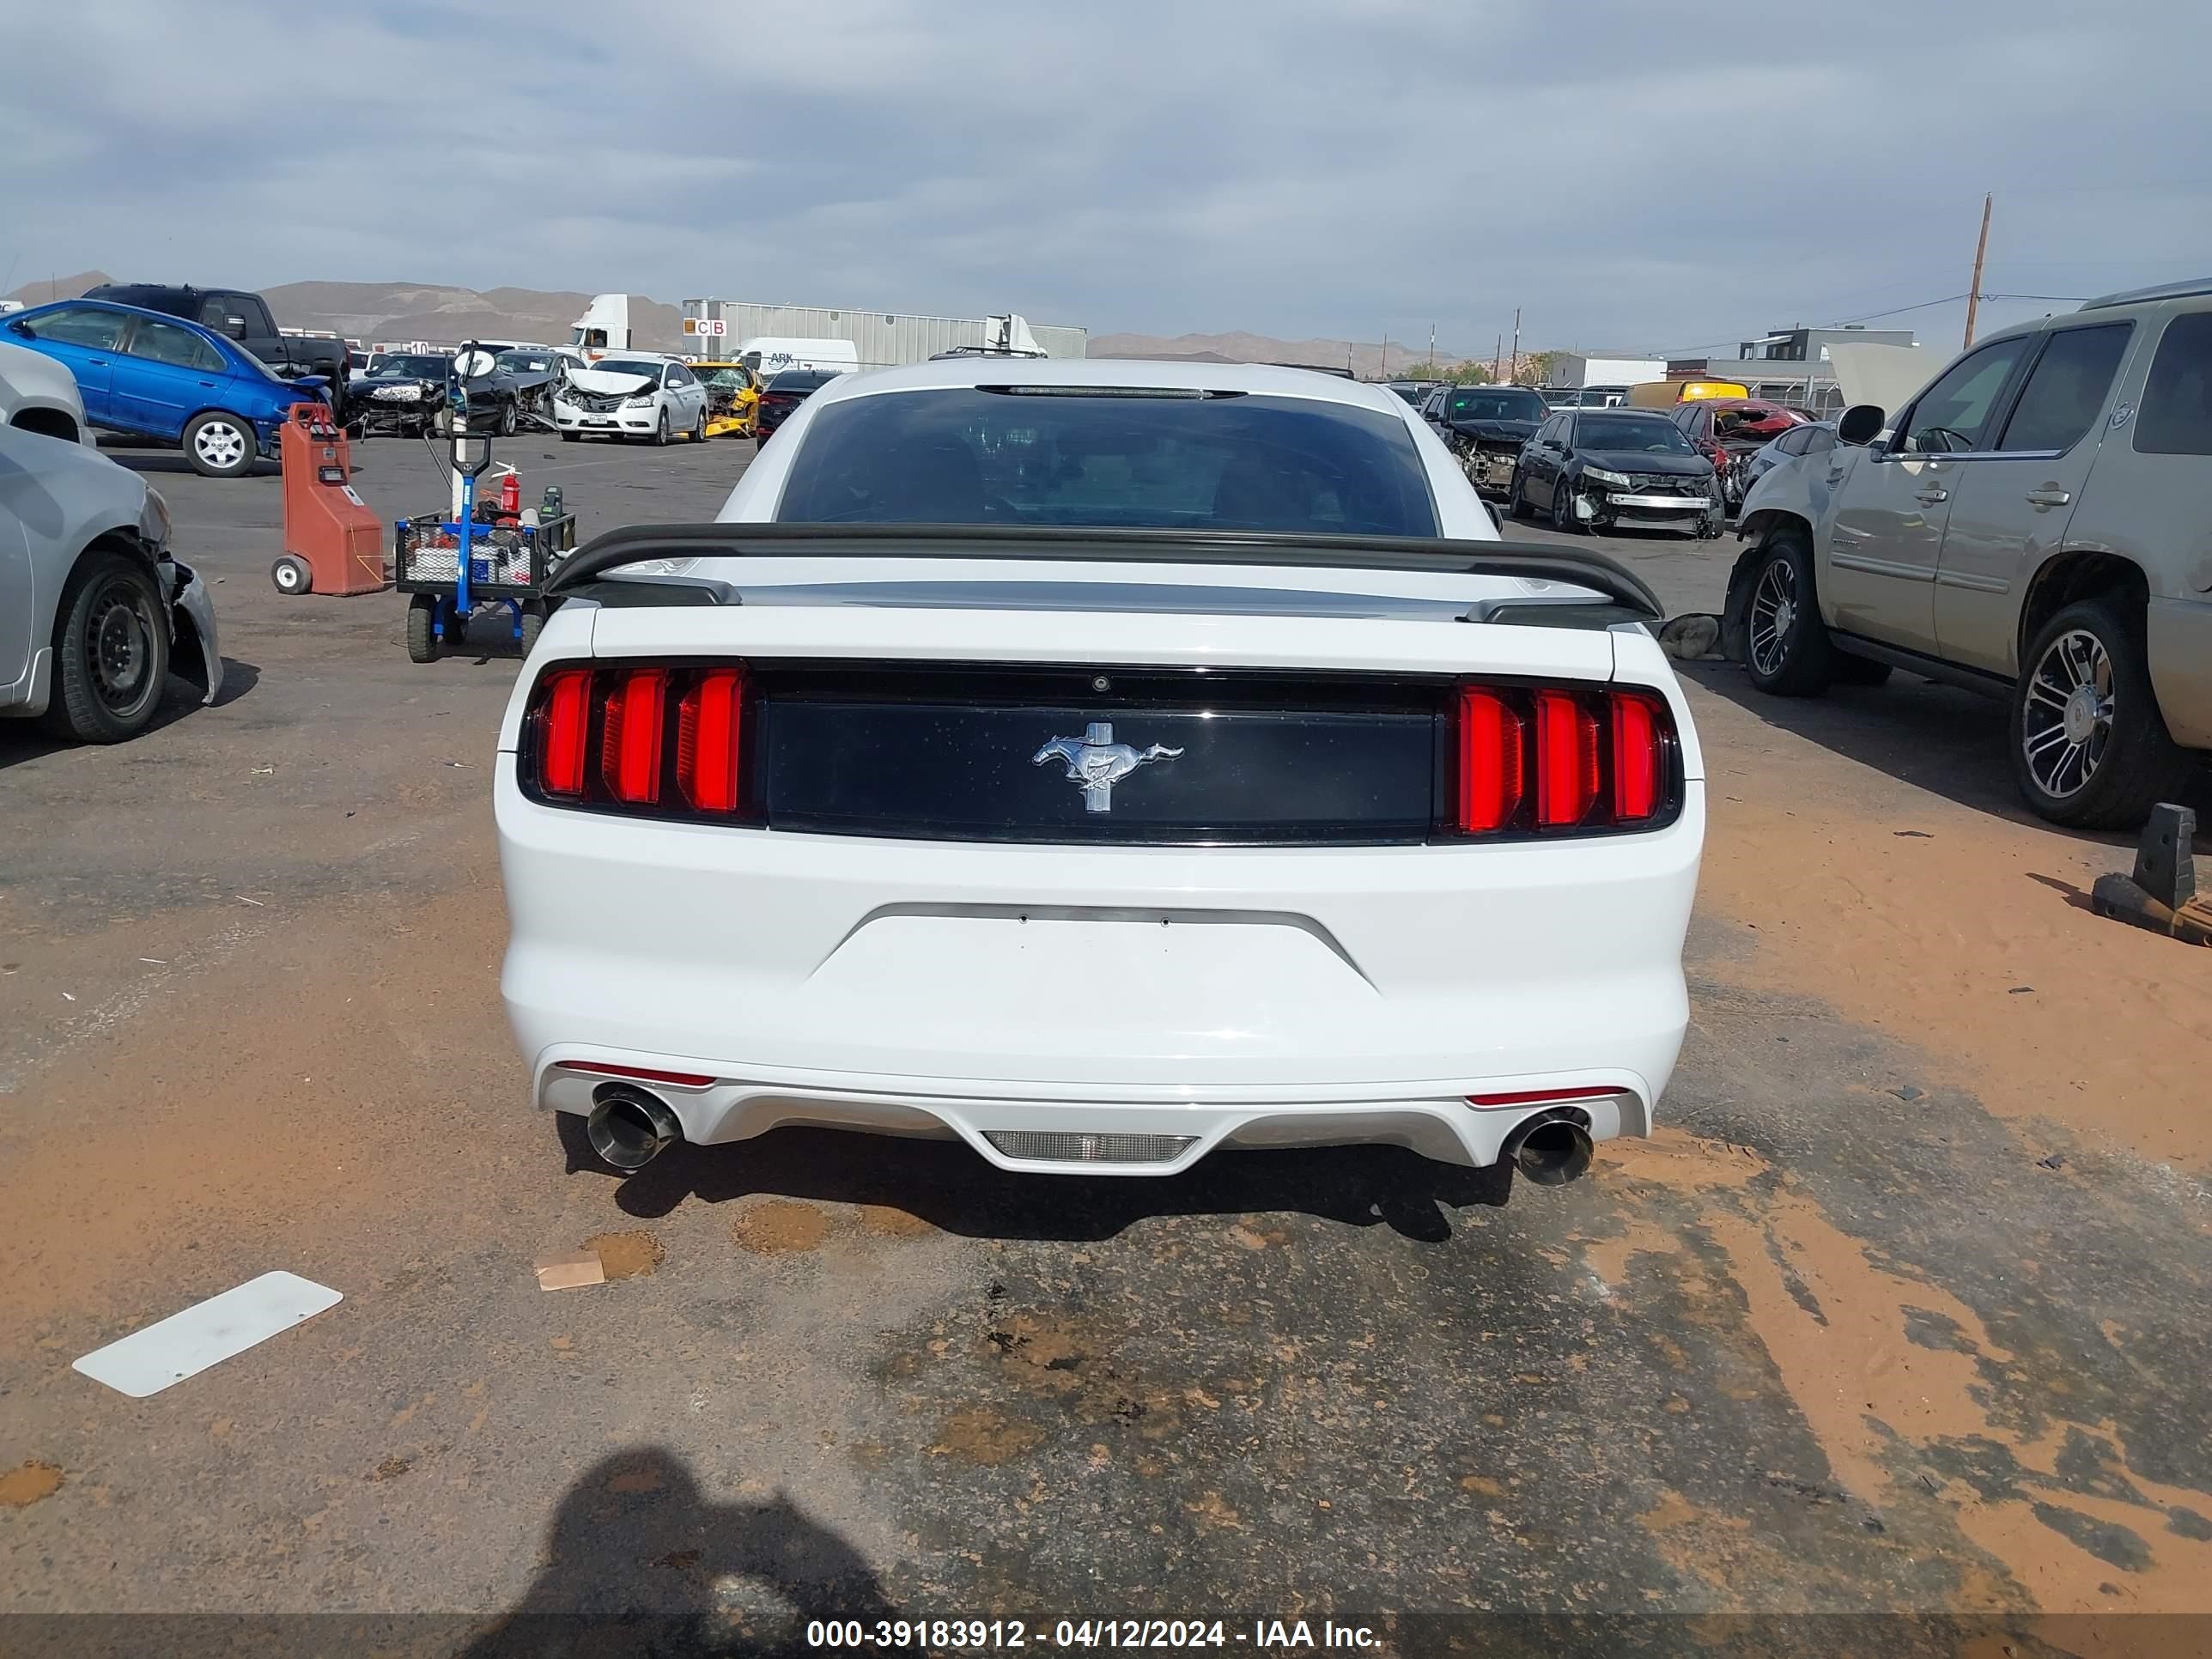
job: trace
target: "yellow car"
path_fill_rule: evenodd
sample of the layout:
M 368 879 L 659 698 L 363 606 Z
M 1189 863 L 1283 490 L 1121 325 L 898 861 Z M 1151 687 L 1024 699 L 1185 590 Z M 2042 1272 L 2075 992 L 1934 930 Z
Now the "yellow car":
M 741 362 L 704 361 L 689 365 L 707 392 L 708 400 L 707 433 L 709 437 L 732 434 L 750 436 L 754 431 L 761 386 L 753 371 Z

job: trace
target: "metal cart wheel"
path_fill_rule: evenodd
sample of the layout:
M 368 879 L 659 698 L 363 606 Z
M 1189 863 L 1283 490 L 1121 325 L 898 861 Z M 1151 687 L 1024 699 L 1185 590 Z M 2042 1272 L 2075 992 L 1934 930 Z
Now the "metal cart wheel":
M 312 569 L 305 561 L 295 556 L 286 555 L 276 559 L 270 572 L 272 584 L 279 592 L 289 596 L 305 595 L 312 591 Z

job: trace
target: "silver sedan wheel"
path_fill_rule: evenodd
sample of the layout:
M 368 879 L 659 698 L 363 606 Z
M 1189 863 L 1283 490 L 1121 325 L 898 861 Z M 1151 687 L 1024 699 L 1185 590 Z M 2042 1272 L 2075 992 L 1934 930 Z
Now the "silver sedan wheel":
M 237 466 L 246 453 L 246 440 L 243 432 L 237 427 L 225 421 L 216 420 L 204 423 L 194 436 L 194 447 L 198 458 L 212 467 L 227 470 Z
M 1789 637 L 1797 616 L 1798 601 L 1795 570 L 1785 558 L 1772 558 L 1761 573 L 1751 605 L 1748 647 L 1753 666 L 1761 674 L 1771 677 L 1779 672 L 1787 661 Z
M 2078 794 L 2096 775 L 2111 742 L 2116 704 L 2112 660 L 2101 640 L 2086 629 L 2072 629 L 2057 637 L 2037 663 L 2028 680 L 2021 725 L 2023 755 L 2029 772 L 2042 790 L 2055 799 Z

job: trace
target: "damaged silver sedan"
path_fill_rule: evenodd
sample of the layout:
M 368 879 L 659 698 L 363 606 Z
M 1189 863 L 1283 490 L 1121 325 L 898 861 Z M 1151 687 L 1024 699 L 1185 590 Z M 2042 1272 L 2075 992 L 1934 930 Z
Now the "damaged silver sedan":
M 162 498 L 141 478 L 85 443 L 0 424 L 0 717 L 40 718 L 56 737 L 104 744 L 133 738 L 154 722 L 171 672 L 195 684 L 206 703 L 218 696 L 223 678 L 212 606 L 200 578 L 169 556 L 169 517 Z

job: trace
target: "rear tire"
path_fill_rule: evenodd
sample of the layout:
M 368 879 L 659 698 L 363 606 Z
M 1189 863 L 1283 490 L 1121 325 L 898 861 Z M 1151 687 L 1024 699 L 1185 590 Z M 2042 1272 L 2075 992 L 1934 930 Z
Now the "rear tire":
M 169 637 L 162 599 L 151 570 L 127 555 L 102 550 L 80 558 L 64 590 L 56 626 L 53 695 L 42 722 L 53 736 L 85 743 L 114 743 L 136 736 L 150 724 L 160 704 L 167 671 Z
M 270 574 L 272 584 L 279 592 L 289 597 L 303 595 L 312 592 L 313 583 L 312 568 L 304 560 L 289 554 L 277 558 L 272 565 Z
M 1802 532 L 1793 529 L 1771 532 L 1751 576 L 1746 629 L 1745 664 L 1755 686 L 1774 696 L 1810 696 L 1823 694 L 1835 677 L 1837 654 L 1818 608 L 1810 547 Z
M 405 637 L 408 654 L 411 661 L 420 664 L 435 662 L 439 653 L 439 642 L 434 630 L 436 601 L 432 595 L 417 593 L 411 598 L 406 622 Z
M 690 436 L 692 442 L 703 445 L 708 440 L 708 418 L 703 407 L 697 417 Z
M 2191 758 L 2172 741 L 2156 704 L 2141 628 L 2111 599 L 2095 599 L 2066 606 L 2045 626 L 2029 648 L 2011 698 L 2010 750 L 2014 773 L 2023 799 L 2039 816 L 2055 823 L 2087 830 L 2138 828 L 2159 801 L 2178 799 L 2191 783 Z
M 538 602 L 526 602 L 520 621 L 519 647 L 521 656 L 526 659 L 533 652 L 546 623 L 546 614 Z

